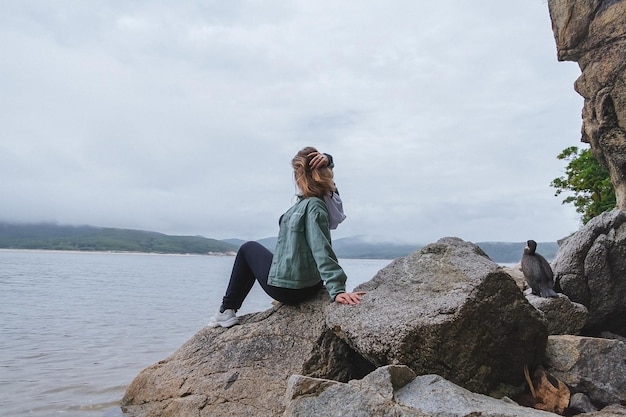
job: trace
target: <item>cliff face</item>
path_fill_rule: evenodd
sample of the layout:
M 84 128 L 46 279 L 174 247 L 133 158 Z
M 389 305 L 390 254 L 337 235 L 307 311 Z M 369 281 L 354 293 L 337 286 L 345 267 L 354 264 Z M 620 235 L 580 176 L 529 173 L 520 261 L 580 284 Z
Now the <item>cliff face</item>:
M 558 53 L 558 59 L 578 62 L 582 72 L 575 84 L 575 89 L 584 99 L 582 134 L 582 141 L 590 144 L 593 154 L 609 171 L 612 183 L 616 191 L 617 207 L 622 210 L 626 210 L 626 10 L 626 0 L 549 0 L 548 4 Z

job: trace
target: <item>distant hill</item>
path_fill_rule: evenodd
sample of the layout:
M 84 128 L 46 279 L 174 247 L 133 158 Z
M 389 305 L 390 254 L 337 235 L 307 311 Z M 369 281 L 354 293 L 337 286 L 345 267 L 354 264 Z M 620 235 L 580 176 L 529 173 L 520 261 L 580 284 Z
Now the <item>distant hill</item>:
M 347 237 L 333 240 L 333 248 L 336 254 L 339 258 L 360 259 L 393 259 L 401 256 L 405 256 L 421 247 L 418 245 L 410 245 L 380 242 L 373 242 L 363 237 Z M 270 237 L 257 240 L 261 244 L 273 252 L 276 245 L 277 237 Z M 240 246 L 246 241 L 238 239 L 227 239 L 226 242 Z
M 17 224 L 0 222 L 0 248 L 21 249 L 73 250 L 82 251 L 118 251 L 177 254 L 233 253 L 246 241 L 239 239 L 216 240 L 199 236 L 173 236 L 154 232 L 128 229 L 106 228 L 90 226 L 65 226 L 45 223 L 35 224 Z M 359 236 L 334 239 L 333 246 L 338 258 L 365 259 L 393 259 L 405 256 L 420 249 L 424 245 L 376 241 L 371 238 Z M 477 245 L 496 263 L 516 263 L 520 261 L 525 242 L 478 242 Z M 539 242 L 537 251 L 550 261 L 554 258 L 558 249 L 557 242 Z M 257 240 L 270 250 L 274 250 L 276 243 L 276 236 Z
M 521 261 L 521 258 L 526 242 L 480 242 L 476 244 L 493 260 L 500 263 L 517 263 Z M 549 261 L 553 260 L 559 248 L 557 242 L 537 242 L 537 253 L 539 253 Z
M 333 246 L 339 258 L 370 259 L 391 259 L 406 256 L 415 251 L 420 249 L 423 245 L 413 244 L 403 244 L 391 242 L 378 242 L 369 238 L 356 236 L 338 239 L 333 242 Z
M 333 240 L 333 247 L 338 257 L 346 259 L 393 259 L 406 256 L 422 248 L 425 245 L 374 241 L 370 238 L 356 236 Z M 477 242 L 476 244 L 496 263 L 516 263 L 520 261 L 526 242 Z M 558 247 L 557 242 L 539 242 L 537 251 L 550 261 L 555 257 Z M 273 252 L 276 243 L 276 237 L 256 240 Z M 226 242 L 239 246 L 246 241 L 238 239 L 228 239 Z
M 154 232 L 127 229 L 105 228 L 90 226 L 65 226 L 53 224 L 17 224 L 0 222 L 0 248 L 93 251 L 118 251 L 175 254 L 191 254 L 226 253 L 236 251 L 238 246 L 223 241 L 196 236 L 172 236 Z

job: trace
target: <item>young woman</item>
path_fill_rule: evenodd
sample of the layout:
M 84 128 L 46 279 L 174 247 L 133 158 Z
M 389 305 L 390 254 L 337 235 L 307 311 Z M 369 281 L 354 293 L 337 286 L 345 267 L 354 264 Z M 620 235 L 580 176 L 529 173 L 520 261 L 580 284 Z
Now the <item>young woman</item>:
M 340 265 L 332 248 L 330 232 L 331 222 L 335 225 L 343 219 L 330 218 L 328 204 L 332 204 L 328 198 L 336 192 L 333 176 L 331 155 L 320 153 L 314 147 L 306 147 L 297 153 L 292 160 L 295 181 L 299 190 L 298 201 L 279 219 L 279 234 L 274 254 L 257 242 L 247 242 L 241 246 L 235 259 L 229 283 L 219 311 L 211 319 L 208 325 L 212 327 L 230 327 L 239 323 L 236 312 L 241 306 L 256 280 L 270 297 L 285 304 L 296 304 L 315 296 L 324 284 L 333 301 L 343 304 L 354 305 L 360 302 L 364 292 L 347 293 L 345 289 L 346 275 Z M 331 213 L 337 213 L 336 207 L 331 207 Z

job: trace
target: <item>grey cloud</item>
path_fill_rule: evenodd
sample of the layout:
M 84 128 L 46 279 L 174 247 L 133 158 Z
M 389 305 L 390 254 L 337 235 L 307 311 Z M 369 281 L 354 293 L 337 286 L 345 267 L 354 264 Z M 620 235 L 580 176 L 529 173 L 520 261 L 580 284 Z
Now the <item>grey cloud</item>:
M 293 202 L 294 187 L 288 162 L 298 149 L 308 144 L 335 155 L 337 180 L 349 215 L 335 236 L 375 234 L 422 242 L 452 233 L 471 240 L 518 240 L 536 226 L 536 240 L 558 239 L 578 226 L 576 216 L 554 196 L 548 182 L 563 170 L 556 153 L 579 140 L 581 100 L 571 86 L 579 72 L 575 66 L 557 62 L 546 4 L 521 0 L 507 2 L 459 1 L 438 3 L 322 2 L 177 2 L 5 2 L 0 13 L 0 53 L 9 58 L 0 63 L 0 176 L 0 191 L 7 202 L 0 206 L 0 219 L 142 228 L 177 234 L 202 234 L 212 237 L 260 238 L 275 233 L 277 217 Z

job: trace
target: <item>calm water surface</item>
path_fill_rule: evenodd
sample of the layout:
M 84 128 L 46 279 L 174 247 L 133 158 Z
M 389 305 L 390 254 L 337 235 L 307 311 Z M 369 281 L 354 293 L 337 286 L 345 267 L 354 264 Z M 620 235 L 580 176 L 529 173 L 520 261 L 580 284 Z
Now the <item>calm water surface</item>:
M 118 404 L 127 386 L 142 369 L 170 355 L 204 326 L 219 304 L 227 283 L 234 257 L 58 252 L 0 250 L 0 416 L 79 416 L 112 417 L 122 416 Z M 391 261 L 385 260 L 340 260 L 349 277 L 348 289 L 368 280 Z M 256 285 L 241 309 L 242 314 L 265 310 L 271 306 L 271 300 Z

